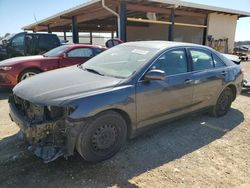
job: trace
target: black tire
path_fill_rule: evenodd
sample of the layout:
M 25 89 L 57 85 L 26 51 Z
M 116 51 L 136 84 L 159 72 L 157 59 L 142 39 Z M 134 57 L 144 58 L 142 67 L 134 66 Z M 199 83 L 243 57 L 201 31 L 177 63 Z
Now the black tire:
M 41 71 L 36 69 L 28 69 L 24 71 L 19 75 L 18 79 L 18 83 L 28 78 L 27 76 L 25 79 L 25 75 L 29 74 L 33 76 L 37 74 L 41 73 Z
M 79 136 L 77 141 L 76 148 L 79 153 L 86 161 L 96 163 L 110 158 L 118 152 L 121 148 L 125 142 L 127 138 L 127 127 L 126 122 L 121 115 L 116 112 L 112 111 L 107 111 L 98 115 L 92 119 L 87 123 L 82 131 Z
M 216 105 L 212 108 L 212 115 L 215 117 L 220 117 L 226 115 L 231 107 L 231 106 L 233 99 L 233 94 L 232 89 L 231 89 L 227 87 L 227 88 L 224 89 L 223 92 L 222 92 L 217 100 L 217 101 Z

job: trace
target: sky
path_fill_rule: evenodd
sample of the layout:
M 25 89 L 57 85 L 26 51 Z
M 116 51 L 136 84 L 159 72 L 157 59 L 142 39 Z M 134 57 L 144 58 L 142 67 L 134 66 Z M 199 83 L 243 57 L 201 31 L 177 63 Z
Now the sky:
M 22 27 L 30 24 L 35 22 L 53 15 L 59 12 L 74 7 L 89 0 L 40 0 L 42 1 L 36 0 L 0 0 L 0 36 L 4 36 L 6 32 L 7 33 L 15 33 L 20 32 Z M 185 0 L 191 2 L 210 5 L 217 6 L 225 8 L 234 9 L 243 11 L 250 12 L 250 0 L 189 0 Z M 250 40 L 250 18 L 242 18 L 237 22 L 236 36 L 235 40 L 238 41 L 246 40 Z

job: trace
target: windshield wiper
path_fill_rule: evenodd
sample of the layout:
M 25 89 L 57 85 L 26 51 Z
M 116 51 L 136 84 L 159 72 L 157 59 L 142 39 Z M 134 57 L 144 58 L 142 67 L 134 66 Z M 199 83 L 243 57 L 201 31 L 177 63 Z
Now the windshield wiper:
M 99 75 L 104 76 L 104 74 L 103 74 L 98 71 L 94 69 L 88 68 L 84 68 L 85 71 L 86 69 L 86 71 L 94 73 Z

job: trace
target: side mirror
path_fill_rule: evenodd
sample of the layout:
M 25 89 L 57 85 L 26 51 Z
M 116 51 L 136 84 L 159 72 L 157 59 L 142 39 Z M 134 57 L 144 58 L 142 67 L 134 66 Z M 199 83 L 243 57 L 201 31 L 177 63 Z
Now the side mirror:
M 124 42 L 123 41 L 117 38 L 113 38 L 115 39 L 109 39 L 105 44 L 105 45 L 107 48 L 111 48 L 120 44 Z
M 151 70 L 145 74 L 144 79 L 145 81 L 156 80 L 165 80 L 166 75 L 165 72 L 166 71 L 158 70 Z
M 68 54 L 67 53 L 63 53 L 63 58 L 67 58 L 68 56 Z

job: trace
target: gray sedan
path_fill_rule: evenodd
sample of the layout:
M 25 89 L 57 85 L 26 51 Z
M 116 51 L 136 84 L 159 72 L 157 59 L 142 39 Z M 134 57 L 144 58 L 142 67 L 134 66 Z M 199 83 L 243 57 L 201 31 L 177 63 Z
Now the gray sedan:
M 61 156 L 67 157 L 73 154 L 76 149 L 84 159 L 90 162 L 98 162 L 109 158 L 118 152 L 127 139 L 133 137 L 141 130 L 151 125 L 184 115 L 202 109 L 209 110 L 211 114 L 217 117 L 225 115 L 228 111 L 232 103 L 240 92 L 243 78 L 241 68 L 217 52 L 207 47 L 193 44 L 158 41 L 149 41 L 145 42 L 137 42 L 125 43 L 110 49 L 83 64 L 40 74 L 22 82 L 15 87 L 9 100 L 10 106 L 10 117 L 20 128 L 29 144 L 29 149 L 46 162 L 50 162 Z

